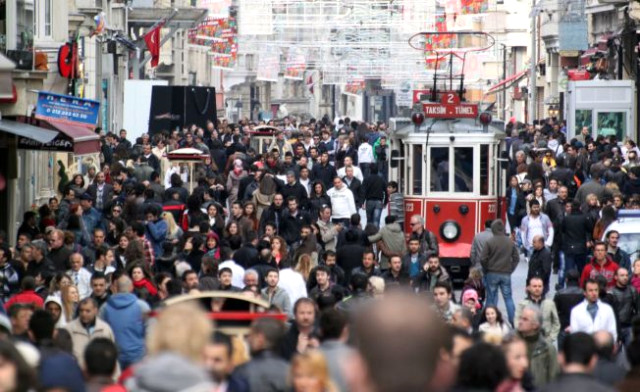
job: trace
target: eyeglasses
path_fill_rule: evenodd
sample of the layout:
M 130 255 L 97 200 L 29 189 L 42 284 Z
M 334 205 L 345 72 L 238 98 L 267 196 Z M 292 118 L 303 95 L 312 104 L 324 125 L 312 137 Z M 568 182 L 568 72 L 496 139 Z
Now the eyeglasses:
M 123 211 L 120 209 L 114 209 L 113 212 L 115 213 L 118 212 L 116 213 L 120 213 Z

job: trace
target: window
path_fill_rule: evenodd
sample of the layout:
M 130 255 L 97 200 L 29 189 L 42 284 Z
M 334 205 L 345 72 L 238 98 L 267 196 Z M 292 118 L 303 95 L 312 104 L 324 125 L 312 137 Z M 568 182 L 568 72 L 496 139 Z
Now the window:
M 485 195 L 489 195 L 492 190 L 490 188 L 494 182 L 494 179 L 490 175 L 489 167 L 491 167 L 490 162 L 489 145 L 481 145 L 480 148 L 480 194 L 484 196 Z M 494 170 L 491 170 L 491 175 L 493 175 Z
M 435 147 L 431 148 L 430 165 L 430 192 L 448 192 L 450 188 L 449 187 L 449 147 Z
M 15 48 L 8 44 L 7 48 L 25 51 L 29 51 L 33 49 L 34 23 L 34 7 L 33 0 L 18 0 L 16 4 L 17 28 L 16 32 L 17 36 L 15 42 Z
M 422 195 L 423 181 L 423 172 L 422 168 L 423 160 L 423 145 L 413 145 L 413 182 L 412 181 L 414 195 Z
M 51 38 L 53 34 L 52 33 L 52 27 L 53 11 L 52 0 L 39 0 L 35 2 L 36 34 L 38 38 Z M 25 0 L 26 3 L 28 0 Z
M 598 135 L 611 136 L 616 136 L 618 141 L 623 141 L 626 134 L 626 112 L 598 112 L 597 117 Z
M 458 147 L 454 149 L 454 161 L 455 165 L 454 172 L 454 176 L 455 192 L 473 192 L 473 166 L 474 162 L 473 155 L 473 147 Z
M 577 109 L 575 112 L 575 124 L 574 135 L 580 135 L 582 131 L 582 128 L 586 126 L 589 129 L 590 133 L 593 131 L 592 122 L 592 110 L 586 109 Z

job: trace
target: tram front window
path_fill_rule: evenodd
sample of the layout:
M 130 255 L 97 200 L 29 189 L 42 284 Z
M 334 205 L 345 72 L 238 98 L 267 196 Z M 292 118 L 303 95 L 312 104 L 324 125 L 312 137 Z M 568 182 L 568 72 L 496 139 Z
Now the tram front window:
M 473 147 L 456 147 L 454 150 L 455 177 L 454 175 L 455 192 L 473 192 L 473 173 L 474 169 L 473 166 L 474 162 L 473 155 Z
M 431 147 L 430 166 L 430 192 L 448 192 L 450 188 L 449 187 L 449 147 Z

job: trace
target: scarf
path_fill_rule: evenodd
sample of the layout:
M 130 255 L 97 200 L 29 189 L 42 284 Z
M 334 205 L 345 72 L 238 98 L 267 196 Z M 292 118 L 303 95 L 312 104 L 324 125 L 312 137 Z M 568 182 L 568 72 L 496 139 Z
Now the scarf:
M 140 289 L 146 288 L 150 295 L 152 296 L 156 296 L 157 294 L 157 289 L 145 278 L 144 278 L 139 281 L 134 281 L 133 284 L 135 288 Z

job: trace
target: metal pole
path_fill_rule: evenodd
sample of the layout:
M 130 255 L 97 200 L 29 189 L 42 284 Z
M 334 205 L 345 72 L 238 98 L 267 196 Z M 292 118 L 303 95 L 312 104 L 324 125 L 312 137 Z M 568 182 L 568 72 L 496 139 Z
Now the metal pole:
M 506 77 L 507 67 L 506 63 L 507 61 L 507 55 L 506 50 L 507 46 L 503 44 L 502 43 L 503 53 L 503 70 L 502 77 L 503 81 L 505 81 L 507 76 Z M 506 118 L 506 87 L 502 92 L 502 117 L 506 124 L 507 119 Z
M 536 77 L 537 61 L 536 44 L 537 32 L 536 26 L 537 12 L 535 0 L 532 0 L 531 25 L 531 52 L 530 61 L 529 84 L 529 98 L 528 123 L 533 124 L 533 122 L 536 118 L 536 104 L 537 96 Z

